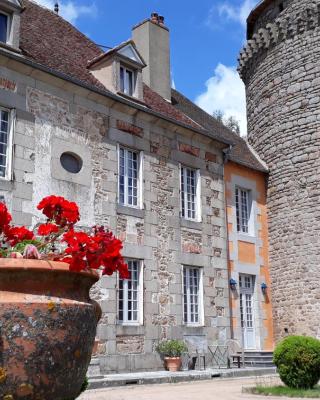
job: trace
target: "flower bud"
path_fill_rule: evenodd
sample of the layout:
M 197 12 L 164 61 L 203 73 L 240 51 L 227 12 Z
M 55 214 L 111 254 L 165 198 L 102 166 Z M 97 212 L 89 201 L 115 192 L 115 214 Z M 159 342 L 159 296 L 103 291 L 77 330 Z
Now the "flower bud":
M 27 245 L 25 248 L 23 256 L 26 259 L 40 259 L 41 257 L 39 253 L 37 248 L 33 245 Z

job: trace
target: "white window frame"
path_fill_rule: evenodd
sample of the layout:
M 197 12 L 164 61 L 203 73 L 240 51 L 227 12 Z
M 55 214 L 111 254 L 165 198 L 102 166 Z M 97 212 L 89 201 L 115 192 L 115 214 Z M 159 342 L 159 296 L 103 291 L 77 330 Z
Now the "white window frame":
M 1 9 L 0 14 L 7 16 L 7 31 L 6 40 L 7 41 L 3 42 L 0 41 L 0 43 L 11 44 L 12 40 L 11 35 L 12 17 L 12 15 L 2 10 Z
M 235 197 L 235 202 L 236 224 L 236 229 L 239 234 L 241 234 L 251 236 L 253 235 L 252 222 L 253 213 L 252 190 L 238 186 L 236 186 L 234 195 Z M 248 213 L 247 220 L 247 231 L 245 231 L 245 227 L 243 223 L 243 204 L 242 199 L 241 192 L 246 192 L 247 194 L 247 215 Z M 239 214 L 239 227 L 238 224 L 238 212 Z M 238 192 L 238 203 L 237 200 L 237 190 Z
M 126 259 L 127 264 L 129 261 L 138 262 L 139 267 L 138 277 L 139 275 L 138 282 L 138 294 L 137 298 L 138 302 L 137 314 L 138 312 L 137 320 L 133 321 L 128 321 L 128 280 L 123 280 L 123 286 L 124 284 L 123 291 L 124 295 L 123 304 L 123 320 L 119 320 L 119 306 L 120 296 L 119 298 L 120 290 L 120 284 L 119 286 L 120 278 L 118 273 L 117 282 L 117 324 L 125 326 L 139 326 L 143 325 L 144 307 L 143 299 L 144 277 L 144 265 L 143 260 L 135 259 Z
M 127 207 L 138 209 L 142 209 L 143 203 L 143 161 L 144 155 L 143 151 L 140 151 L 118 144 L 117 148 L 118 158 L 118 204 L 122 206 Z M 127 169 L 125 165 L 125 171 L 124 194 L 124 203 L 120 203 L 120 149 L 122 149 L 126 152 L 131 151 L 137 154 L 138 156 L 137 189 L 137 205 L 132 205 L 128 204 L 128 182 Z M 125 156 L 125 161 L 127 158 Z
M 0 110 L 3 111 L 8 112 L 8 140 L 7 147 L 6 168 L 5 175 L 4 177 L 0 176 L 0 180 L 12 181 L 13 163 L 13 139 L 15 127 L 16 115 L 16 110 L 14 109 L 10 109 L 0 106 Z
M 201 203 L 201 180 L 200 169 L 197 169 L 181 164 L 179 166 L 179 172 L 180 194 L 180 216 L 185 219 L 190 221 L 201 222 L 202 218 Z M 187 211 L 186 207 L 188 194 L 186 190 L 182 191 L 182 178 L 181 180 L 182 169 L 184 169 L 184 190 L 186 187 L 186 171 L 189 170 L 195 171 L 196 182 L 195 185 L 196 190 L 195 203 L 195 218 L 191 218 L 186 215 Z M 183 211 L 182 202 L 184 196 L 185 211 L 185 215 L 183 215 Z
M 203 267 L 190 266 L 188 265 L 183 265 L 181 270 L 182 282 L 182 306 L 183 324 L 189 327 L 195 327 L 204 326 L 204 299 L 203 276 Z M 199 272 L 198 305 L 198 322 L 191 322 L 190 319 L 191 310 L 190 309 L 190 293 L 189 282 L 187 282 L 187 312 L 188 316 L 186 321 L 185 318 L 185 314 L 184 310 L 185 302 L 184 277 L 184 271 L 189 271 L 192 269 L 197 269 Z
M 127 66 L 122 63 L 120 63 L 119 72 L 119 88 L 121 93 L 123 93 L 128 96 L 133 97 L 135 96 L 136 90 L 136 82 L 137 72 L 135 69 L 127 67 Z M 132 92 L 130 95 L 129 90 L 129 85 L 127 79 L 127 72 L 131 72 L 132 74 Z M 121 69 L 123 69 L 124 73 L 123 89 L 122 91 L 121 73 Z

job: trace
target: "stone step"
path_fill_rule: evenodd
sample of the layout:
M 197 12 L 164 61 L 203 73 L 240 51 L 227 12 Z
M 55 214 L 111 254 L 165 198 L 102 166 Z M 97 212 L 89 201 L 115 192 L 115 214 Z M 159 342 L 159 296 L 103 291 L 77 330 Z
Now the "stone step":
M 89 377 L 89 389 L 100 389 L 110 387 L 153 384 L 186 382 L 204 380 L 210 380 L 216 378 L 227 378 L 238 377 L 255 376 L 274 375 L 276 371 L 275 367 L 267 368 L 259 368 L 209 369 L 202 371 L 181 371 L 177 372 L 159 371 L 134 373 L 120 374 L 106 375 L 102 377 Z
M 101 376 L 100 367 L 100 362 L 98 357 L 93 357 L 88 368 L 87 375 L 89 379 L 92 378 L 100 378 L 104 376 L 102 374 Z
M 244 365 L 250 367 L 262 368 L 267 367 L 274 367 L 273 360 L 273 352 L 255 351 L 245 351 L 243 355 L 244 361 Z M 237 366 L 237 360 L 232 360 L 232 364 L 233 366 Z M 241 355 L 242 357 L 242 353 L 238 353 L 240 357 Z

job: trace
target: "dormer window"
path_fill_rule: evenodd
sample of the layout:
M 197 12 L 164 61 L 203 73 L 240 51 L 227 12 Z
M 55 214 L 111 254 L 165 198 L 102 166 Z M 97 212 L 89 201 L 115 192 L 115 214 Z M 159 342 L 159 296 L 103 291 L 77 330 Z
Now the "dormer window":
M 10 24 L 9 15 L 2 12 L 0 12 L 0 42 L 4 43 L 8 43 L 9 39 L 9 26 Z
M 135 78 L 136 74 L 133 70 L 121 65 L 120 68 L 120 91 L 125 94 L 129 96 L 133 96 L 135 91 Z
M 130 98 L 130 100 L 143 102 L 143 94 L 142 71 L 146 66 L 146 64 L 139 53 L 133 41 L 129 40 L 90 61 L 88 67 L 94 77 L 98 80 L 109 90 L 121 96 Z

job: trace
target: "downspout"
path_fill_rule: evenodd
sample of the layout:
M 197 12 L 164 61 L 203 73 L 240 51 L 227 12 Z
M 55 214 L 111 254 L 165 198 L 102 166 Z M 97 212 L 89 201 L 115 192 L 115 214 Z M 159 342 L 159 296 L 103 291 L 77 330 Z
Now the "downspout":
M 228 273 L 228 283 L 229 299 L 230 321 L 230 325 L 231 339 L 234 339 L 234 331 L 232 321 L 232 309 L 231 294 L 230 285 L 229 283 L 231 278 L 230 263 L 230 257 L 229 236 L 228 222 L 227 205 L 227 195 L 226 197 L 227 190 L 225 178 L 225 168 L 223 168 L 224 189 L 225 195 L 224 194 L 225 204 L 225 221 L 226 225 L 227 247 L 227 251 Z M 223 166 L 225 166 L 229 160 L 230 158 L 230 154 L 232 150 L 233 146 L 231 145 L 230 144 L 228 148 L 223 150 Z
M 229 237 L 228 222 L 227 206 L 226 195 L 227 191 L 226 182 L 224 178 L 224 182 L 225 188 L 224 186 L 225 194 L 225 208 L 226 224 L 227 230 L 226 228 L 227 240 L 227 248 L 228 270 L 228 281 L 229 299 L 230 319 L 230 323 L 231 339 L 235 340 L 233 324 L 232 323 L 233 316 L 232 307 L 231 292 L 230 285 L 229 283 L 231 278 L 230 263 Z M 229 145 L 228 149 L 223 150 L 223 165 L 226 165 L 227 163 L 230 159 L 230 154 L 232 150 L 233 146 L 234 145 Z M 244 344 L 243 335 L 241 335 L 241 352 L 242 364 L 244 367 Z M 241 328 L 241 324 L 240 322 L 240 326 Z M 242 327 L 241 330 L 242 332 Z
M 234 339 L 234 330 L 232 321 L 233 317 L 232 306 L 231 294 L 230 285 L 231 274 L 230 267 L 230 257 L 229 234 L 228 220 L 227 207 L 227 190 L 225 176 L 225 168 L 223 168 L 224 189 L 225 195 L 224 194 L 225 204 L 225 220 L 226 226 L 227 248 L 227 260 L 228 282 L 229 303 L 230 321 L 230 327 L 231 339 Z M 233 146 L 231 144 L 228 148 L 223 150 L 223 166 L 225 166 L 229 160 L 230 158 L 230 154 L 232 150 Z

